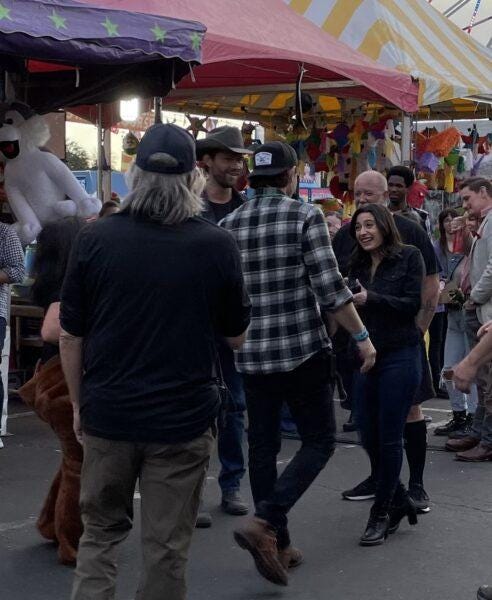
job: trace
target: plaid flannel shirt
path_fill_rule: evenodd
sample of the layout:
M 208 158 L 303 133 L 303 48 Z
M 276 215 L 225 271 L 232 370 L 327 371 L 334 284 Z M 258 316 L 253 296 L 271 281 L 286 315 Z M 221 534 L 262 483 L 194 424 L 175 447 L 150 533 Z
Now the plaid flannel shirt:
M 334 311 L 353 299 L 341 276 L 332 250 L 327 228 L 321 211 L 313 205 L 293 200 L 274 188 L 257 189 L 256 196 L 219 222 L 235 238 L 240 250 L 245 283 L 252 302 L 252 317 L 245 344 L 236 354 L 237 369 L 241 372 L 251 374 L 264 374 L 291 371 L 321 349 L 332 346 L 319 311 Z
M 12 227 L 0 222 L 0 269 L 6 273 L 9 279 L 8 283 L 0 284 L 0 317 L 7 319 L 9 310 L 10 299 L 9 284 L 12 283 L 22 283 L 25 274 L 24 255 L 21 243 L 17 234 Z

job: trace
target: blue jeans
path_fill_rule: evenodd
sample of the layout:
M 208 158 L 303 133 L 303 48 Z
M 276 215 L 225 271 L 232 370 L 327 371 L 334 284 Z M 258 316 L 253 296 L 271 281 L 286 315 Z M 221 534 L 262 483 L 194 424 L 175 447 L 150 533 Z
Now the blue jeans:
M 354 384 L 354 395 L 357 405 L 357 419 L 362 443 L 369 456 L 372 467 L 372 472 L 376 474 L 377 481 L 376 502 L 383 507 L 390 504 L 399 482 L 403 453 L 403 434 L 406 420 L 414 399 L 416 391 L 420 384 L 422 374 L 421 351 L 420 346 L 408 346 L 397 350 L 379 355 L 375 365 L 367 374 L 356 373 Z
M 462 310 L 454 309 L 448 310 L 448 325 L 445 344 L 443 370 L 451 369 L 463 359 L 469 352 L 471 347 L 466 330 L 465 316 Z M 474 414 L 476 410 L 478 399 L 476 385 L 472 386 L 470 394 L 465 394 L 454 387 L 451 381 L 445 380 L 446 387 L 450 400 L 452 411 L 461 411 L 468 410 L 469 413 Z
M 224 381 L 229 390 L 231 399 L 225 418 L 225 423 L 219 418 L 218 429 L 218 454 L 222 469 L 219 476 L 219 484 L 223 493 L 229 491 L 240 489 L 240 482 L 245 473 L 244 456 L 242 446 L 244 430 L 244 413 L 246 406 L 242 378 L 240 374 L 236 371 L 233 352 L 221 342 L 219 346 L 219 355 Z

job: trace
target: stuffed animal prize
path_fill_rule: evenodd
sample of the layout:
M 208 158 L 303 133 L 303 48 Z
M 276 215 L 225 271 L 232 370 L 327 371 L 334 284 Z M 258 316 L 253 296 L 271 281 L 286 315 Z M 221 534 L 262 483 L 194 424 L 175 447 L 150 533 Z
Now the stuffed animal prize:
M 43 118 L 35 113 L 26 105 L 15 102 L 4 107 L 0 117 L 0 158 L 5 160 L 5 189 L 11 208 L 18 222 L 13 225 L 24 245 L 34 241 L 44 225 L 67 216 L 89 217 L 97 214 L 101 206 L 101 201 L 88 195 L 65 164 L 53 154 L 40 149 L 50 138 L 49 128 Z

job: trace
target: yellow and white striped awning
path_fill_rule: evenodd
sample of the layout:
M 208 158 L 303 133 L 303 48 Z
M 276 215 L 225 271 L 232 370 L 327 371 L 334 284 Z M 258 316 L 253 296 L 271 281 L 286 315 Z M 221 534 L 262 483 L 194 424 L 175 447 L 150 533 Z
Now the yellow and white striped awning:
M 467 98 L 492 100 L 492 51 L 479 43 L 436 10 L 425 0 L 284 0 L 290 7 L 333 36 L 381 64 L 409 73 L 419 81 L 420 90 L 419 105 L 424 106 L 457 98 Z

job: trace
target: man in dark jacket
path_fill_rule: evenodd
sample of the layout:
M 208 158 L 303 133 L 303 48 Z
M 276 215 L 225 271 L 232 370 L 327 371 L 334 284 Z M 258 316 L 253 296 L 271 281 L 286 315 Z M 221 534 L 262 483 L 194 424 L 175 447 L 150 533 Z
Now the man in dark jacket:
M 238 516 L 248 514 L 248 506 L 240 496 L 240 484 L 245 472 L 243 449 L 245 400 L 241 375 L 236 371 L 233 352 L 221 337 L 217 341 L 219 368 L 230 394 L 228 405 L 225 409 L 224 416 L 218 423 L 218 454 L 221 465 L 219 480 L 222 495 L 221 506 L 226 513 Z M 202 196 L 205 205 L 202 216 L 216 225 L 220 220 L 243 204 L 245 198 L 234 187 L 243 171 L 244 155 L 253 153 L 245 148 L 240 130 L 236 127 L 224 126 L 210 131 L 204 139 L 198 140 L 196 145 L 197 157 L 206 172 L 207 180 L 204 192 Z M 197 521 L 197 527 L 209 527 L 212 521 L 210 513 L 201 508 Z

